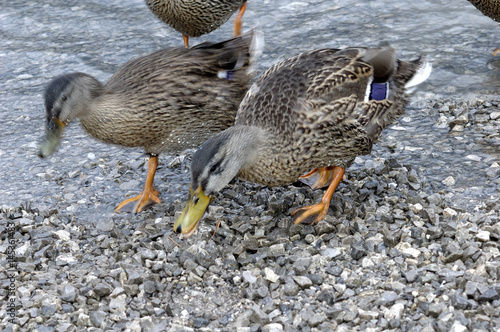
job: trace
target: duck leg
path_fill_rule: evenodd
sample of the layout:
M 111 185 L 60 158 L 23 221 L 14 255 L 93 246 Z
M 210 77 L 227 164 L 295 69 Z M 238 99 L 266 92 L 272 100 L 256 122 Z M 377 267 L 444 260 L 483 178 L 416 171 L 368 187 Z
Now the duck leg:
M 244 13 L 246 9 L 246 0 L 241 7 L 236 17 L 235 18 L 234 22 L 233 35 L 236 37 L 241 35 L 242 19 Z
M 135 197 L 126 200 L 121 203 L 115 208 L 115 212 L 129 212 L 136 213 L 141 212 L 143 208 L 150 204 L 157 203 L 161 203 L 161 200 L 158 198 L 159 192 L 155 189 L 153 184 L 154 178 L 158 164 L 158 155 L 151 155 L 148 162 L 148 172 L 145 184 L 142 193 Z
M 338 185 L 342 180 L 345 170 L 344 168 L 336 166 L 332 171 L 332 179 L 330 184 L 324 194 L 320 202 L 316 204 L 304 207 L 294 210 L 291 214 L 294 220 L 294 223 L 297 224 L 302 222 L 306 223 L 315 224 L 324 219 L 328 211 L 329 206 L 333 195 Z
M 493 51 L 493 55 L 496 56 L 500 53 L 500 48 L 498 48 Z
M 189 36 L 183 34 L 183 39 L 185 47 L 185 48 L 189 48 Z
M 317 189 L 322 188 L 329 184 L 332 180 L 334 167 L 323 167 L 318 169 L 314 169 L 308 173 L 303 175 L 299 177 L 299 180 L 309 186 L 313 189 Z

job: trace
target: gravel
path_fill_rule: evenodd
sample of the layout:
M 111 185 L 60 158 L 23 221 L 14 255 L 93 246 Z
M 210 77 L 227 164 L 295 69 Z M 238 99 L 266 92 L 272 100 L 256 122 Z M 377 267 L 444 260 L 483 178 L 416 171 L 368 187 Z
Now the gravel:
M 291 210 L 317 198 L 319 193 L 297 184 L 281 188 L 268 189 L 247 182 L 235 181 L 215 199 L 215 206 L 193 238 L 183 239 L 174 234 L 171 226 L 182 200 L 163 203 L 133 217 L 133 224 L 125 216 L 104 227 L 92 227 L 72 218 L 69 212 L 32 206 L 2 207 L 1 219 L 15 223 L 16 253 L 18 259 L 16 325 L 7 325 L 7 331 L 32 330 L 44 331 L 81 330 L 129 330 L 216 331 L 320 331 L 351 330 L 490 331 L 500 328 L 500 296 L 499 223 L 500 203 L 496 200 L 485 200 L 482 206 L 471 212 L 456 207 L 444 191 L 433 191 L 424 176 L 410 165 L 401 165 L 394 158 L 359 158 L 335 195 L 331 210 L 325 220 L 316 226 L 292 224 L 289 214 Z M 189 152 L 177 168 L 181 170 L 189 166 Z M 7 260 L 2 259 L 2 280 L 6 280 Z M 0 254 L 5 256 L 8 248 L 4 239 Z M 259 199 L 242 199 L 259 192 Z M 214 236 L 216 218 L 222 222 Z M 414 190 L 410 183 L 420 183 L 420 189 Z M 269 210 L 269 202 L 282 202 Z M 7 315 L 4 308 L 0 313 L 5 323 Z M 383 171 L 377 172 L 375 165 L 383 167 Z

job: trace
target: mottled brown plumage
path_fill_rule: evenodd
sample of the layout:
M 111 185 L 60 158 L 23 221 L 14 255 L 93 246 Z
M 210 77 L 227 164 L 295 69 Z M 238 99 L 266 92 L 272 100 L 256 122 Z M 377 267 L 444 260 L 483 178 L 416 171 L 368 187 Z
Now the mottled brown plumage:
M 485 15 L 498 22 L 500 22 L 500 0 L 467 0 L 471 3 Z
M 79 73 L 66 74 L 53 80 L 45 92 L 48 127 L 48 141 L 42 145 L 39 155 L 43 157 L 51 153 L 57 145 L 64 124 L 75 118 L 79 118 L 81 124 L 90 135 L 105 142 L 132 147 L 143 147 L 147 153 L 155 156 L 163 152 L 177 153 L 185 149 L 196 147 L 209 137 L 233 124 L 238 106 L 248 88 L 248 83 L 250 78 L 249 67 L 253 60 L 254 48 L 254 33 L 250 32 L 242 36 L 219 44 L 204 43 L 190 49 L 180 47 L 161 50 L 129 61 L 114 74 L 104 86 L 90 75 Z M 137 213 L 143 206 L 130 209 Z
M 155 15 L 161 20 L 179 32 L 183 34 L 187 48 L 188 37 L 198 37 L 213 31 L 226 22 L 236 10 L 240 9 L 240 13 L 235 20 L 235 25 L 234 32 L 237 37 L 241 32 L 241 17 L 245 10 L 246 0 L 145 0 L 146 4 Z
M 467 0 L 471 3 L 485 15 L 496 21 L 500 23 L 500 0 Z M 500 52 L 500 48 L 495 49 L 492 54 L 496 55 Z
M 303 53 L 272 66 L 248 91 L 239 108 L 234 126 L 211 138 L 194 154 L 191 167 L 192 177 L 191 187 L 192 195 L 184 212 L 174 226 L 176 231 L 191 234 L 201 217 L 189 211 L 200 196 L 202 201 L 224 188 L 234 176 L 269 186 L 279 186 L 293 183 L 303 174 L 315 168 L 332 166 L 336 168 L 328 191 L 330 196 L 309 212 L 301 211 L 295 222 L 311 221 L 309 217 L 313 216 L 313 223 L 321 220 L 327 212 L 331 197 L 346 168 L 351 164 L 356 156 L 370 153 L 382 130 L 403 113 L 408 100 L 406 89 L 425 80 L 430 73 L 430 65 L 420 59 L 408 62 L 397 60 L 393 49 L 389 45 L 379 48 L 324 49 Z M 374 82 L 389 87 L 388 92 L 381 100 L 369 100 Z

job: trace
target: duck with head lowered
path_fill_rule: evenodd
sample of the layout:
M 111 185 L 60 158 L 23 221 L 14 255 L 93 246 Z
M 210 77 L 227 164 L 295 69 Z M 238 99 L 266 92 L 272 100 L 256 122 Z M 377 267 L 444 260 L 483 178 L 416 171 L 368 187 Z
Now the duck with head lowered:
M 44 94 L 47 117 L 47 134 L 37 154 L 42 158 L 51 154 L 59 143 L 63 129 L 71 120 L 78 118 L 84 129 L 92 136 L 105 142 L 130 147 L 143 147 L 149 156 L 147 179 L 142 193 L 119 204 L 115 211 L 139 212 L 150 203 L 160 203 L 158 191 L 152 186 L 158 162 L 158 155 L 164 152 L 177 153 L 189 148 L 197 147 L 208 138 L 232 125 L 240 102 L 248 89 L 251 72 L 251 65 L 259 51 L 258 34 L 251 31 L 239 37 L 219 43 L 204 43 L 188 49 L 177 47 L 161 50 L 129 61 L 116 72 L 104 86 L 92 76 L 82 73 L 72 73 L 59 76 L 50 82 Z
M 496 21 L 500 23 L 500 0 L 467 0 L 471 3 L 485 15 Z M 500 48 L 498 48 L 493 51 L 493 55 L 497 56 L 500 52 Z
M 215 193 L 220 192 L 235 176 L 269 186 L 283 186 L 294 182 L 314 169 L 322 169 L 327 176 L 329 185 L 320 203 L 300 208 L 292 212 L 294 222 L 317 223 L 326 216 L 334 192 L 345 172 L 356 156 L 370 153 L 373 145 L 385 127 L 402 114 L 409 99 L 408 91 L 431 75 L 431 65 L 422 58 L 411 61 L 402 61 L 397 59 L 393 48 L 386 43 L 377 48 L 354 47 L 342 49 L 323 49 L 303 53 L 282 61 L 270 67 L 250 89 L 241 103 L 233 126 L 207 140 L 193 155 L 191 166 L 191 182 L 189 199 L 185 208 L 174 225 L 174 230 L 188 237 L 194 232 Z
M 148 7 L 158 18 L 176 30 L 182 33 L 185 47 L 189 47 L 189 37 L 197 37 L 206 34 L 215 30 L 227 21 L 235 11 L 240 9 L 234 21 L 233 35 L 238 37 L 241 33 L 242 18 L 246 8 L 246 0 L 145 0 Z

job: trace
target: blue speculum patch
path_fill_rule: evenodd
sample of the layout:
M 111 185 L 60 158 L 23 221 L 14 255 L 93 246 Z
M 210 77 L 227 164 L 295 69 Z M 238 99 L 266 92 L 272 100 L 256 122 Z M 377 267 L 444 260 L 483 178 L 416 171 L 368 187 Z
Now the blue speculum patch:
M 371 90 L 369 98 L 371 100 L 382 100 L 387 98 L 388 94 L 389 87 L 388 82 L 384 82 L 386 83 L 372 83 L 371 86 Z

